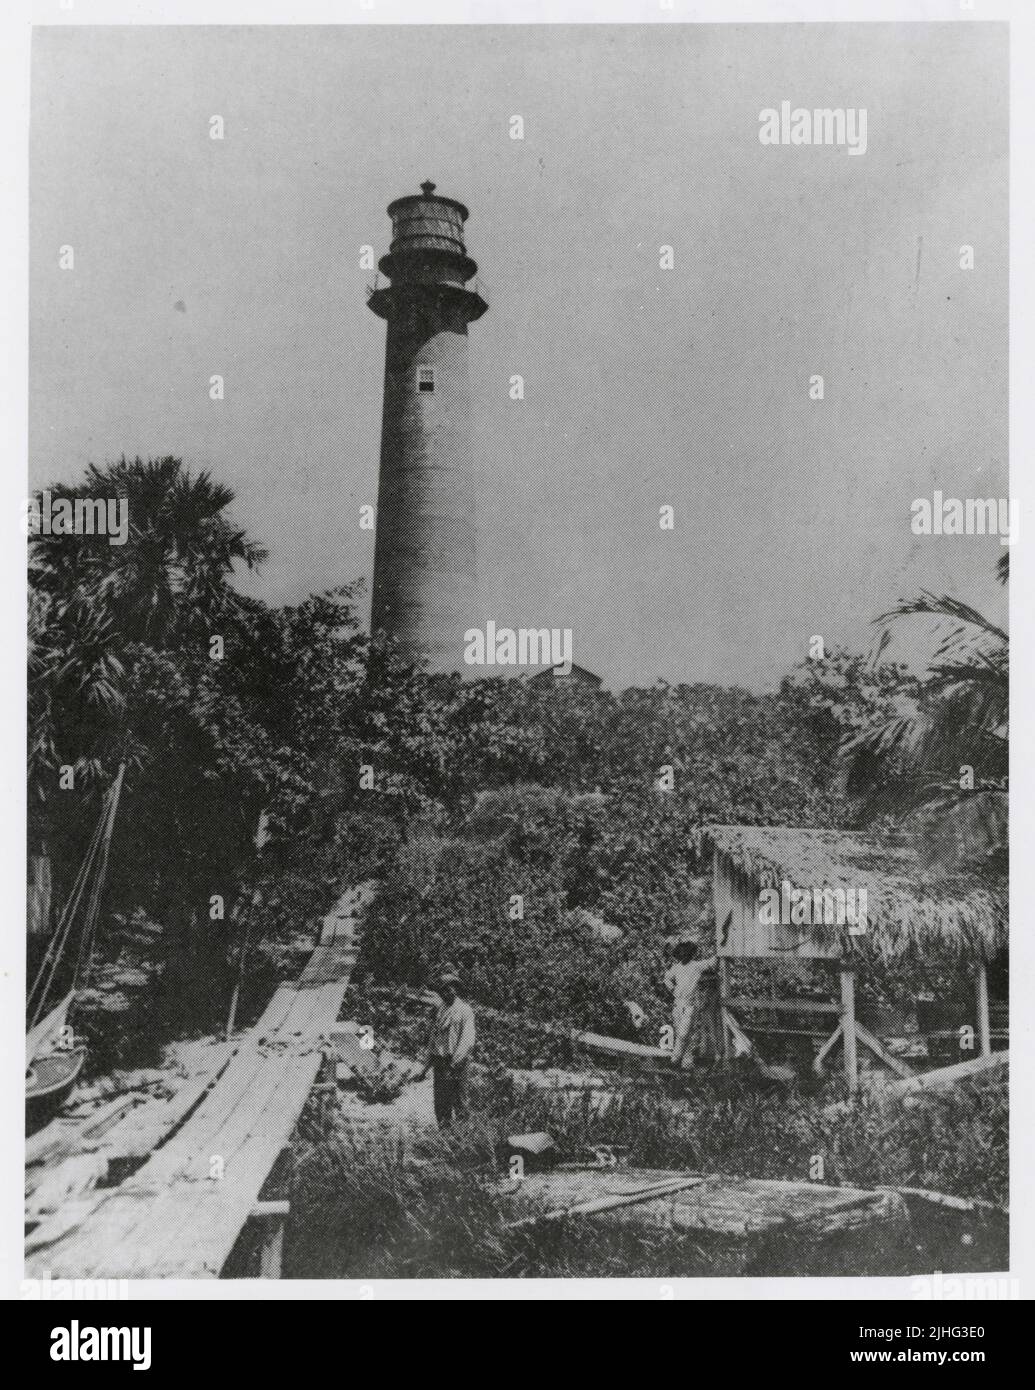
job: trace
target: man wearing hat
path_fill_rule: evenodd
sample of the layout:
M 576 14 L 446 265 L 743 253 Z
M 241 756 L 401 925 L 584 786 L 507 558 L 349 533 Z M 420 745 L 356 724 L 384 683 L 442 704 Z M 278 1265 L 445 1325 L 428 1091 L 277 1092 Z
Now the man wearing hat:
M 468 1111 L 469 1061 L 476 1037 L 474 1014 L 471 1006 L 459 997 L 459 977 L 454 966 L 446 964 L 441 969 L 434 983 L 441 1001 L 430 1029 L 424 1070 L 417 1079 L 424 1079 L 430 1070 L 433 1075 L 435 1116 L 440 1129 L 448 1127 L 453 1119 L 463 1119 Z

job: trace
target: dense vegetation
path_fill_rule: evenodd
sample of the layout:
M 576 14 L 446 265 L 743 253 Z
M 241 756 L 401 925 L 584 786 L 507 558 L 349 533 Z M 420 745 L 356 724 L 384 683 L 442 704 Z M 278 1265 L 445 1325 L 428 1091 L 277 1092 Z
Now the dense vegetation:
M 501 1013 L 627 1034 L 629 999 L 645 1010 L 647 1039 L 664 1018 L 660 942 L 673 928 L 707 928 L 709 881 L 693 845 L 705 822 L 845 827 L 866 823 L 916 828 L 937 853 L 1005 872 L 1007 637 L 961 604 L 926 596 L 893 617 L 947 622 L 941 663 L 924 676 L 840 650 L 801 664 L 769 695 L 705 685 L 658 685 L 620 693 L 424 675 L 363 633 L 354 586 L 277 609 L 238 594 L 234 573 L 262 562 L 262 551 L 227 519 L 233 496 L 210 478 L 167 458 L 92 468 L 81 486 L 54 494 L 129 497 L 130 539 L 116 548 L 102 536 L 35 537 L 30 546 L 30 853 L 50 855 L 60 904 L 95 824 L 102 792 L 125 765 L 99 955 L 116 960 L 132 941 L 152 973 L 141 1022 L 152 1037 L 219 1026 L 247 935 L 247 982 L 257 1008 L 275 977 L 291 972 L 316 923 L 346 885 L 375 877 L 382 887 L 367 921 L 357 982 L 370 1016 L 392 1040 L 405 1042 L 405 1016 L 377 1006 L 377 986 L 423 985 L 442 960 L 459 957 L 473 1000 Z M 706 1084 L 691 1123 L 665 1100 L 630 1092 L 600 1131 L 629 1137 L 639 1161 L 716 1165 L 761 1176 L 789 1171 L 821 1143 L 836 1181 L 901 1181 L 997 1195 L 1005 1192 L 1005 1087 L 900 1117 L 894 1133 L 865 1111 L 828 1134 L 812 1099 L 774 1098 L 730 1080 Z M 498 1020 L 484 1029 L 487 1062 L 525 1065 L 558 1060 L 543 1040 Z M 485 1125 L 570 1125 L 522 1105 L 501 1112 L 498 1086 Z M 904 979 L 863 982 L 863 1000 L 928 984 L 914 968 Z M 335 1161 L 325 1144 L 312 1163 Z M 352 1159 L 350 1183 L 367 1180 Z
M 702 868 L 692 856 L 693 831 L 706 821 L 834 826 L 952 804 L 958 826 L 1000 826 L 1005 785 L 1007 639 L 971 609 L 929 596 L 903 609 L 947 621 L 943 661 L 923 680 L 889 663 L 834 651 L 793 671 L 774 694 L 664 683 L 620 693 L 426 676 L 371 645 L 359 622 L 357 589 L 345 588 L 279 610 L 241 596 L 233 583 L 237 568 L 261 564 L 264 552 L 229 521 L 230 490 L 168 458 L 91 467 L 80 487 L 54 489 L 55 495 L 128 498 L 129 542 L 113 547 L 106 536 L 36 536 L 30 546 L 30 851 L 50 853 L 61 901 L 94 825 L 100 796 L 121 762 L 128 768 L 107 897 L 108 923 L 143 916 L 159 925 L 166 973 L 184 1000 L 198 1001 L 190 977 L 219 988 L 248 904 L 252 937 L 271 951 L 321 914 L 344 883 L 392 871 L 369 925 L 365 966 L 372 974 L 414 983 L 461 939 L 470 943 L 474 990 L 486 1002 L 584 1021 L 618 1012 L 630 988 L 642 995 L 664 933 L 696 922 L 704 905 Z M 964 793 L 950 781 L 962 762 L 974 765 L 980 784 Z M 601 920 L 621 932 L 617 946 L 604 946 L 591 925 Z

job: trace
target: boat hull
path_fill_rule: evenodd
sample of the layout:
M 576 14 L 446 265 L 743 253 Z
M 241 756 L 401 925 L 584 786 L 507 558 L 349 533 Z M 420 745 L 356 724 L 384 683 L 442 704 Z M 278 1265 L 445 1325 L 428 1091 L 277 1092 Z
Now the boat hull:
M 85 1062 L 86 1051 L 83 1047 L 47 1054 L 33 1059 L 26 1073 L 26 1134 L 32 1134 L 56 1114 L 70 1094 Z

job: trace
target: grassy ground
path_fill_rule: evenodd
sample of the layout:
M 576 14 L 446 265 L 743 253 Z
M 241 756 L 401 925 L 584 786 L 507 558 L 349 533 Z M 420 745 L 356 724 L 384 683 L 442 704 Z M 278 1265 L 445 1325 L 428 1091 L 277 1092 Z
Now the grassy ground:
M 770 1274 L 916 1274 L 942 1270 L 997 1270 L 1008 1265 L 1005 1221 L 913 1206 L 906 1238 L 865 1235 L 829 1248 L 785 1242 L 752 1249 L 746 1266 L 730 1243 L 573 1221 L 529 1234 L 502 1230 L 514 1213 L 492 1187 L 505 1173 L 505 1135 L 544 1129 L 553 1135 L 565 1157 L 582 1158 L 604 1144 L 620 1152 L 630 1166 L 700 1170 L 734 1175 L 807 1181 L 817 1176 L 816 1158 L 822 1159 L 824 1183 L 908 1186 L 1006 1201 L 1007 1098 L 1005 1080 L 976 1083 L 910 1108 L 860 1103 L 837 1117 L 826 1116 L 816 1096 L 760 1088 L 752 1078 L 728 1075 L 703 1078 L 679 1101 L 664 1089 L 618 1084 L 606 1108 L 573 1101 L 569 1092 L 516 1096 L 501 1078 L 484 1077 L 475 1090 L 473 1119 L 447 1136 L 428 1129 L 407 1138 L 386 1128 L 362 1134 L 314 1111 L 304 1116 L 295 1144 L 286 1262 L 288 1276 L 338 1278 L 724 1275 L 747 1271 Z
M 565 1102 L 544 1094 L 518 1101 L 504 1066 L 599 1067 L 574 1053 L 570 1044 L 516 1024 L 502 1023 L 480 1016 L 477 1057 L 493 1074 L 493 1084 L 482 1086 L 483 1106 L 490 1115 L 526 1131 L 545 1129 L 578 1146 L 589 1140 L 632 1144 L 636 1162 L 649 1166 L 697 1167 L 739 1175 L 809 1180 L 815 1176 L 815 1158 L 821 1158 L 826 1182 L 918 1186 L 1006 1203 L 1008 1187 L 1008 1087 L 1001 1073 L 906 1105 L 883 1107 L 860 1102 L 832 1118 L 824 1110 L 844 1093 L 836 1075 L 822 1089 L 806 1074 L 794 1088 L 764 1084 L 752 1070 L 700 1072 L 671 1093 L 660 1080 L 655 1089 L 628 1086 L 607 1116 L 556 1112 Z M 370 1024 L 378 1043 L 404 1056 L 419 1057 L 426 1034 L 427 1008 L 404 1006 L 391 995 L 349 990 L 342 1014 Z

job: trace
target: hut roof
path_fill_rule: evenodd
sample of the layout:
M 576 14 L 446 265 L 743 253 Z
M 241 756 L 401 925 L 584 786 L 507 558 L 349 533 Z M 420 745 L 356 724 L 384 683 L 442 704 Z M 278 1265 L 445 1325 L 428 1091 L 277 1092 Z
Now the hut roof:
M 726 825 L 705 827 L 701 838 L 723 856 L 743 883 L 742 891 L 755 896 L 761 888 L 779 888 L 784 880 L 797 889 L 867 890 L 867 931 L 861 936 L 848 935 L 847 925 L 813 924 L 808 931 L 823 946 L 839 945 L 888 960 L 920 952 L 963 960 L 988 959 L 1006 945 L 1008 930 L 1008 889 L 1004 878 L 925 865 L 911 846 L 883 837 L 850 831 Z

